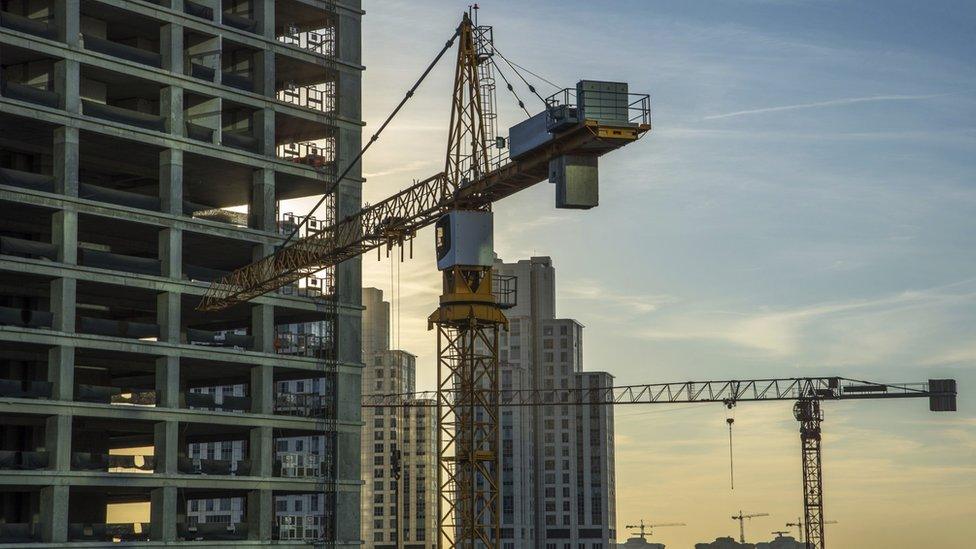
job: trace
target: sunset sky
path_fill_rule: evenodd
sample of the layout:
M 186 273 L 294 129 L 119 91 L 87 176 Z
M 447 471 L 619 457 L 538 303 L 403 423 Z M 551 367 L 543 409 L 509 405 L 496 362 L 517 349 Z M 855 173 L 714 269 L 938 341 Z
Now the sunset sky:
M 909 382 L 954 376 L 962 389 L 958 413 L 935 415 L 924 401 L 826 403 L 825 488 L 828 542 L 837 547 L 971 547 L 976 536 L 976 400 L 970 392 L 976 385 L 976 72 L 976 10 L 971 2 L 754 0 L 746 1 L 481 1 L 481 23 L 494 25 L 497 46 L 508 58 L 563 87 L 583 78 L 622 81 L 652 97 L 654 130 L 644 140 L 601 160 L 601 207 L 586 212 L 555 210 L 552 185 L 543 184 L 496 204 L 496 252 L 507 261 L 548 254 L 557 269 L 557 314 L 584 323 L 584 369 L 611 372 L 619 384 L 710 379 L 835 375 L 887 382 Z M 801 513 L 799 442 L 789 403 L 741 404 L 735 415 L 736 490 L 730 492 L 726 411 L 718 404 L 616 409 L 618 541 L 625 540 L 624 526 L 640 520 L 689 524 L 655 531 L 654 540 L 676 549 L 738 532 L 732 513 L 771 513 L 746 525 L 750 541 L 766 540 Z M 364 5 L 364 136 L 374 130 L 450 35 L 467 3 L 439 0 L 371 0 Z M 365 199 L 372 203 L 443 168 L 453 58 L 446 58 L 365 160 Z M 418 388 L 433 388 L 435 337 L 426 331 L 425 316 L 435 308 L 441 282 L 432 260 L 433 236 L 427 229 L 417 237 L 415 258 L 399 266 L 400 347 L 418 355 Z M 364 283 L 391 292 L 391 262 L 364 259 Z M 503 128 L 519 121 L 513 97 L 503 88 L 497 93 Z M 542 107 L 522 86 L 518 91 L 534 114 Z M 556 89 L 536 80 L 546 94 Z

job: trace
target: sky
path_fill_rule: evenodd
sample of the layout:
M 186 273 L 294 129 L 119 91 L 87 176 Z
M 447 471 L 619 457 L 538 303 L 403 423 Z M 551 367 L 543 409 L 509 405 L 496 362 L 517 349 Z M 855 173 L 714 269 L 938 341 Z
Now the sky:
M 976 68 L 976 7 L 972 2 L 748 0 L 734 1 L 498 1 L 481 1 L 481 23 L 494 25 L 496 45 L 505 56 L 560 86 L 573 86 L 580 78 L 622 81 L 652 97 L 653 131 L 641 141 L 600 160 L 600 207 L 586 212 L 555 210 L 553 186 L 544 183 L 495 204 L 495 251 L 507 262 L 539 255 L 551 256 L 557 272 L 557 315 L 585 324 L 583 369 L 611 372 L 619 384 L 714 379 L 835 375 L 885 382 L 910 382 L 955 377 L 962 391 L 957 414 L 930 414 L 924 401 L 826 403 L 824 474 L 828 542 L 840 547 L 971 547 L 976 533 L 976 398 L 967 392 L 976 385 Z M 801 513 L 799 438 L 789 403 L 741 404 L 734 412 L 735 491 L 730 490 L 726 412 L 720 404 L 616 409 L 617 528 L 619 541 L 634 522 L 686 522 L 687 526 L 656 529 L 653 539 L 676 549 L 738 532 L 732 513 L 770 513 L 746 524 L 749 541 L 768 540 Z M 369 0 L 364 3 L 364 136 L 378 125 L 449 37 L 467 3 L 441 0 Z M 372 203 L 443 169 L 453 57 L 446 58 L 364 159 L 364 200 Z M 418 355 L 418 389 L 433 388 L 436 342 L 425 326 L 441 288 L 429 229 L 418 234 L 413 258 L 403 263 L 364 258 L 364 285 L 384 288 L 398 312 L 396 345 Z M 503 128 L 521 121 L 512 94 L 501 88 L 497 97 Z M 533 114 L 542 106 L 522 85 L 517 90 Z M 533 78 L 544 95 L 557 89 Z

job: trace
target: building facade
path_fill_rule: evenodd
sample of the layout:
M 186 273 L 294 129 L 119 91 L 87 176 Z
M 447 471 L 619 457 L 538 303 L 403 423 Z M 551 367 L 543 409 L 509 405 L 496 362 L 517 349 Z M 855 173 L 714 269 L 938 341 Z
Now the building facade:
M 608 549 L 615 544 L 615 488 L 613 438 L 613 409 L 609 406 L 554 406 L 502 409 L 502 542 L 504 549 L 531 547 L 542 549 Z M 549 257 L 534 257 L 514 263 L 495 262 L 495 270 L 500 275 L 517 277 L 517 305 L 505 312 L 510 324 L 500 337 L 501 390 L 612 387 L 613 377 L 605 372 L 584 372 L 582 365 L 583 326 L 574 320 L 555 318 L 555 271 Z
M 0 6 L 0 405 L 0 547 L 99 545 L 117 540 L 206 547 L 219 545 L 305 547 L 311 537 L 337 547 L 360 546 L 361 275 L 358 259 L 233 308 L 205 313 L 195 309 L 210 282 L 280 246 L 302 219 L 279 211 L 279 201 L 319 194 L 331 185 L 361 148 L 361 8 L 359 0 L 5 0 Z M 302 232 L 360 210 L 361 168 L 356 164 Z
M 362 510 L 362 539 L 367 549 L 435 549 L 437 526 L 437 487 L 436 414 L 429 401 L 411 399 L 403 397 L 396 406 L 363 409 L 362 461 L 363 483 Z M 402 350 L 390 349 L 390 303 L 383 301 L 383 292 L 375 288 L 363 288 L 363 357 L 365 365 L 363 377 L 363 394 L 402 394 L 416 392 L 416 356 Z

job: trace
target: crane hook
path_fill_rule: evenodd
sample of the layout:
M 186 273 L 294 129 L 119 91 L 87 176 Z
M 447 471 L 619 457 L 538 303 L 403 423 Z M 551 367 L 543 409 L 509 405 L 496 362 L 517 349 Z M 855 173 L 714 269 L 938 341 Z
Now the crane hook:
M 730 470 L 730 489 L 734 491 L 734 470 L 733 447 L 733 425 L 735 421 L 734 416 L 734 410 L 735 402 L 731 400 L 724 401 L 729 411 L 726 420 L 729 432 L 729 448 Z

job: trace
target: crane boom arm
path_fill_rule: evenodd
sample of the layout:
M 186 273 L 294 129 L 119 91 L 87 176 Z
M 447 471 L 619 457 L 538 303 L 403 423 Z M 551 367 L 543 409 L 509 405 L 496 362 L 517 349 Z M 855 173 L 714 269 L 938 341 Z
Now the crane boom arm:
M 728 403 L 755 401 L 794 401 L 801 398 L 813 398 L 824 400 L 879 399 L 898 398 L 930 398 L 930 408 L 936 411 L 955 410 L 956 390 L 954 380 L 931 380 L 922 383 L 902 384 L 883 384 L 838 377 L 806 377 L 745 380 L 698 381 L 591 388 L 504 390 L 499 395 L 501 406 L 589 405 L 611 404 L 616 405 L 639 404 L 711 402 Z M 400 406 L 405 404 L 416 406 L 434 406 L 435 391 L 414 393 L 363 395 L 362 407 Z
M 302 238 L 270 255 L 238 269 L 211 284 L 197 309 L 205 311 L 219 310 L 254 298 L 385 244 L 399 243 L 435 221 L 444 213 L 457 206 L 475 209 L 487 208 L 492 203 L 548 179 L 548 160 L 566 154 L 586 154 L 600 156 L 636 140 L 651 128 L 648 124 L 616 124 L 586 120 L 572 129 L 555 135 L 550 141 L 513 160 L 504 161 L 484 176 L 462 186 L 452 184 L 444 172 L 419 182 L 380 202 L 343 219 L 331 226 Z

